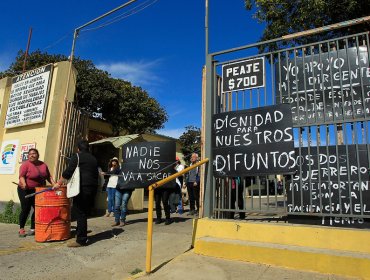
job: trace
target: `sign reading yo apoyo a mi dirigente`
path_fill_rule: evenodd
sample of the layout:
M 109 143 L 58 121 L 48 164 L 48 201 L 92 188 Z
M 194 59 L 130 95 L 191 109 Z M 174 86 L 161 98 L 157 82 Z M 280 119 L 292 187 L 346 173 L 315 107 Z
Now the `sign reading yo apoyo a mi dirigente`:
M 15 173 L 15 169 L 17 154 L 17 152 L 19 144 L 19 140 L 6 140 L 8 141 L 3 141 L 1 147 L 1 153 L 0 170 L 0 174 L 13 174 Z
M 222 68 L 222 92 L 227 92 L 241 90 L 264 87 L 265 81 L 265 76 L 264 57 L 259 57 L 257 58 L 240 61 L 223 65 Z
M 9 102 L 4 127 L 9 128 L 43 122 L 45 118 L 46 106 L 49 93 L 49 87 L 52 70 L 52 64 L 50 64 L 45 66 L 29 71 L 13 78 Z

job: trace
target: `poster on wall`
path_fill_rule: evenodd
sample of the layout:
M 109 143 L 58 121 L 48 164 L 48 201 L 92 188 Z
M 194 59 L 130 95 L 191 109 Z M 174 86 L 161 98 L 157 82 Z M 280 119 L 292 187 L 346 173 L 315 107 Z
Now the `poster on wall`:
M 1 147 L 1 155 L 0 170 L 0 174 L 14 174 L 15 172 L 15 168 L 19 143 L 19 140 L 6 140 L 8 141 L 3 141 Z
M 19 163 L 21 163 L 28 160 L 28 153 L 31 148 L 36 148 L 36 142 L 32 143 L 21 144 L 20 150 Z
M 48 97 L 50 89 L 50 82 L 53 65 L 49 64 L 22 74 L 13 78 L 12 81 L 12 85 L 4 127 L 7 128 L 17 127 L 37 123 L 43 122 L 45 119 Z

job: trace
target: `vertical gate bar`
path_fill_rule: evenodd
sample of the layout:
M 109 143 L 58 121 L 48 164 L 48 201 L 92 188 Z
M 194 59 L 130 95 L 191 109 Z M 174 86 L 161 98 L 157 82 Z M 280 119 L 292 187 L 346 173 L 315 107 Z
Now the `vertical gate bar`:
M 246 109 L 246 101 L 245 94 L 245 90 L 243 90 L 242 99 L 242 109 Z
M 226 218 L 232 217 L 233 219 L 233 214 L 231 214 L 233 208 L 231 203 L 232 203 L 231 197 L 232 193 L 232 182 L 233 178 L 231 176 L 228 181 L 227 192 L 227 206 L 228 212 L 226 212 Z
M 271 76 L 271 104 L 274 105 L 276 104 L 276 98 L 275 83 L 275 74 L 273 64 L 274 66 L 274 58 L 271 52 L 270 56 L 270 60 Z M 267 97 L 267 92 L 266 95 Z
M 279 93 L 279 97 L 280 103 L 283 103 L 282 94 L 281 84 L 282 80 L 281 71 L 280 72 L 281 66 L 281 52 L 278 52 L 278 60 L 279 82 L 279 87 L 278 89 Z
M 265 183 L 266 181 L 267 192 L 266 196 L 267 202 L 267 210 L 269 210 L 270 194 L 270 181 L 268 176 L 266 174 Z
M 249 90 L 249 94 L 250 98 L 249 97 L 250 100 L 249 109 L 253 107 L 252 92 L 249 88 L 248 92 Z
M 261 181 L 260 176 L 257 176 L 258 185 L 259 195 L 258 199 L 259 201 L 259 206 L 258 204 L 259 208 L 257 209 L 261 210 L 262 208 L 262 203 L 261 199 L 262 201 L 261 186 Z
M 215 111 L 215 103 L 216 95 L 214 90 L 217 82 L 215 64 L 213 60 L 214 56 L 210 54 L 206 54 L 206 84 L 205 107 L 206 111 L 205 122 L 205 133 L 204 137 L 205 141 L 204 146 L 204 157 L 208 158 L 212 161 L 213 157 L 212 146 L 212 118 Z M 213 214 L 213 208 L 212 199 L 214 187 L 213 166 L 210 162 L 206 165 L 205 180 L 204 209 L 203 211 L 204 217 L 208 217 L 211 218 Z
M 350 81 L 350 92 L 352 108 L 352 115 L 354 120 L 352 124 L 352 144 L 355 144 L 357 164 L 358 176 L 359 191 L 360 199 L 361 211 L 361 215 L 363 215 L 362 193 L 362 181 L 361 177 L 360 166 L 358 140 L 357 133 L 358 133 L 357 129 L 356 112 L 354 104 L 353 87 L 352 75 L 351 74 L 349 75 Z M 346 37 L 345 42 L 347 58 L 348 68 L 349 73 L 351 73 L 351 63 L 348 56 L 348 51 L 349 47 L 348 44 L 348 40 Z M 351 211 L 353 208 L 352 197 L 352 181 L 349 181 L 348 185 L 349 191 L 348 189 L 351 208 Z M 357 47 L 358 37 L 356 37 L 356 55 L 358 55 L 358 51 Z M 362 79 L 360 76 L 360 78 L 362 84 Z M 360 60 L 358 56 L 358 61 Z M 353 215 L 352 211 L 351 212 Z
M 332 194 L 331 176 L 330 167 L 330 163 L 331 162 L 327 161 L 328 179 L 328 187 L 329 193 L 328 191 L 329 197 L 329 205 L 331 206 L 332 204 L 332 199 L 331 192 Z M 326 155 L 329 155 L 330 134 L 330 132 L 329 125 L 325 125 L 326 127 Z M 329 213 L 332 214 L 332 208 L 333 207 L 329 207 Z
M 251 184 L 251 196 L 250 194 L 251 201 L 251 205 L 250 209 L 253 209 L 254 207 L 254 186 L 255 178 L 257 177 L 252 177 Z
M 320 72 L 321 76 L 321 86 L 319 87 L 322 91 L 323 109 L 323 120 L 325 124 L 327 122 L 326 101 L 325 91 L 326 87 L 325 86 L 325 82 L 323 70 L 324 66 L 323 68 L 322 50 L 323 46 L 322 44 L 319 44 L 318 49 L 319 47 L 319 65 L 322 65 L 321 68 Z
M 347 119 L 345 109 L 344 107 L 345 103 L 343 88 L 343 83 L 341 79 L 338 81 L 340 82 L 340 86 L 342 102 L 342 112 L 343 117 L 342 130 L 343 137 L 346 153 L 346 158 L 349 159 L 348 143 L 347 124 Z M 350 196 L 350 186 L 351 180 L 350 175 L 351 174 L 347 173 L 348 187 L 348 191 L 350 202 L 350 212 L 351 216 L 353 213 L 353 209 L 352 200 Z M 338 39 L 336 42 L 337 50 L 337 58 L 339 58 L 339 55 L 340 47 Z M 342 198 L 342 192 L 341 185 L 340 183 L 338 184 L 339 194 L 340 198 Z M 341 204 L 340 202 L 341 215 L 343 215 L 342 199 L 341 201 L 340 199 Z M 342 74 L 342 70 L 343 69 L 339 68 L 339 75 L 341 78 Z M 347 162 L 347 170 L 350 170 L 350 167 L 348 159 Z M 345 46 L 346 54 L 347 52 L 347 46 Z
M 319 161 L 319 157 L 318 160 L 318 179 L 319 177 L 318 184 L 319 197 L 320 207 L 320 213 L 322 214 L 323 205 L 322 200 L 322 196 L 321 185 L 322 187 L 321 180 L 321 169 Z M 321 143 L 320 130 L 320 126 L 318 125 L 316 125 L 316 134 L 317 132 L 316 139 L 317 139 L 316 146 L 317 147 L 316 151 L 319 156 L 320 152 Z M 324 96 L 324 91 L 323 94 Z
M 339 158 L 339 141 L 340 141 L 338 133 L 338 124 L 334 124 L 333 127 L 334 127 L 336 154 L 336 158 Z M 338 189 L 338 193 L 339 209 L 339 214 L 342 214 L 342 212 L 341 191 L 339 187 Z M 329 62 L 329 66 L 331 81 L 332 89 L 333 87 L 333 82 L 332 67 L 330 63 Z M 337 117 L 335 111 L 335 104 L 334 102 L 333 111 L 334 109 L 333 121 L 336 121 Z M 337 186 L 341 185 L 340 184 L 340 175 L 337 171 Z M 334 41 L 333 42 L 333 49 L 334 51 L 338 49 L 336 47 L 337 43 L 338 42 Z M 337 170 L 339 170 L 339 161 L 337 161 Z M 341 109 L 342 108 L 338 108 L 338 115 L 339 117 L 339 112 Z M 334 214 L 338 214 L 338 210 L 334 209 L 336 213 Z M 329 59 L 331 59 L 331 56 L 329 56 Z M 332 49 L 332 48 L 330 48 L 330 52 Z

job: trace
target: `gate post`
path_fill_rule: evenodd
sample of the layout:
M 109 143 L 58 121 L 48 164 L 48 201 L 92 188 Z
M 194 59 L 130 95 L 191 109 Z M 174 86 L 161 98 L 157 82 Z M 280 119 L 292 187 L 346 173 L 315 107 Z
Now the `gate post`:
M 213 56 L 207 53 L 206 62 L 206 93 L 204 102 L 205 106 L 205 116 L 204 129 L 205 133 L 204 138 L 204 158 L 208 158 L 211 160 L 207 166 L 206 164 L 205 172 L 204 203 L 204 217 L 212 217 L 213 209 L 213 170 L 212 143 L 212 117 L 214 113 L 214 81 Z

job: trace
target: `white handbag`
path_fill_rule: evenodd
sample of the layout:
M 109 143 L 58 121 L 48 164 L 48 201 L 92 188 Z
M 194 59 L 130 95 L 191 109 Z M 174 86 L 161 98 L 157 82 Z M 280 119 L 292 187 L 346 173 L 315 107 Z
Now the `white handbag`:
M 72 176 L 68 182 L 67 185 L 67 198 L 70 198 L 78 195 L 80 191 L 80 176 L 79 159 L 79 155 L 77 154 L 76 153 L 78 161 L 77 166 Z

